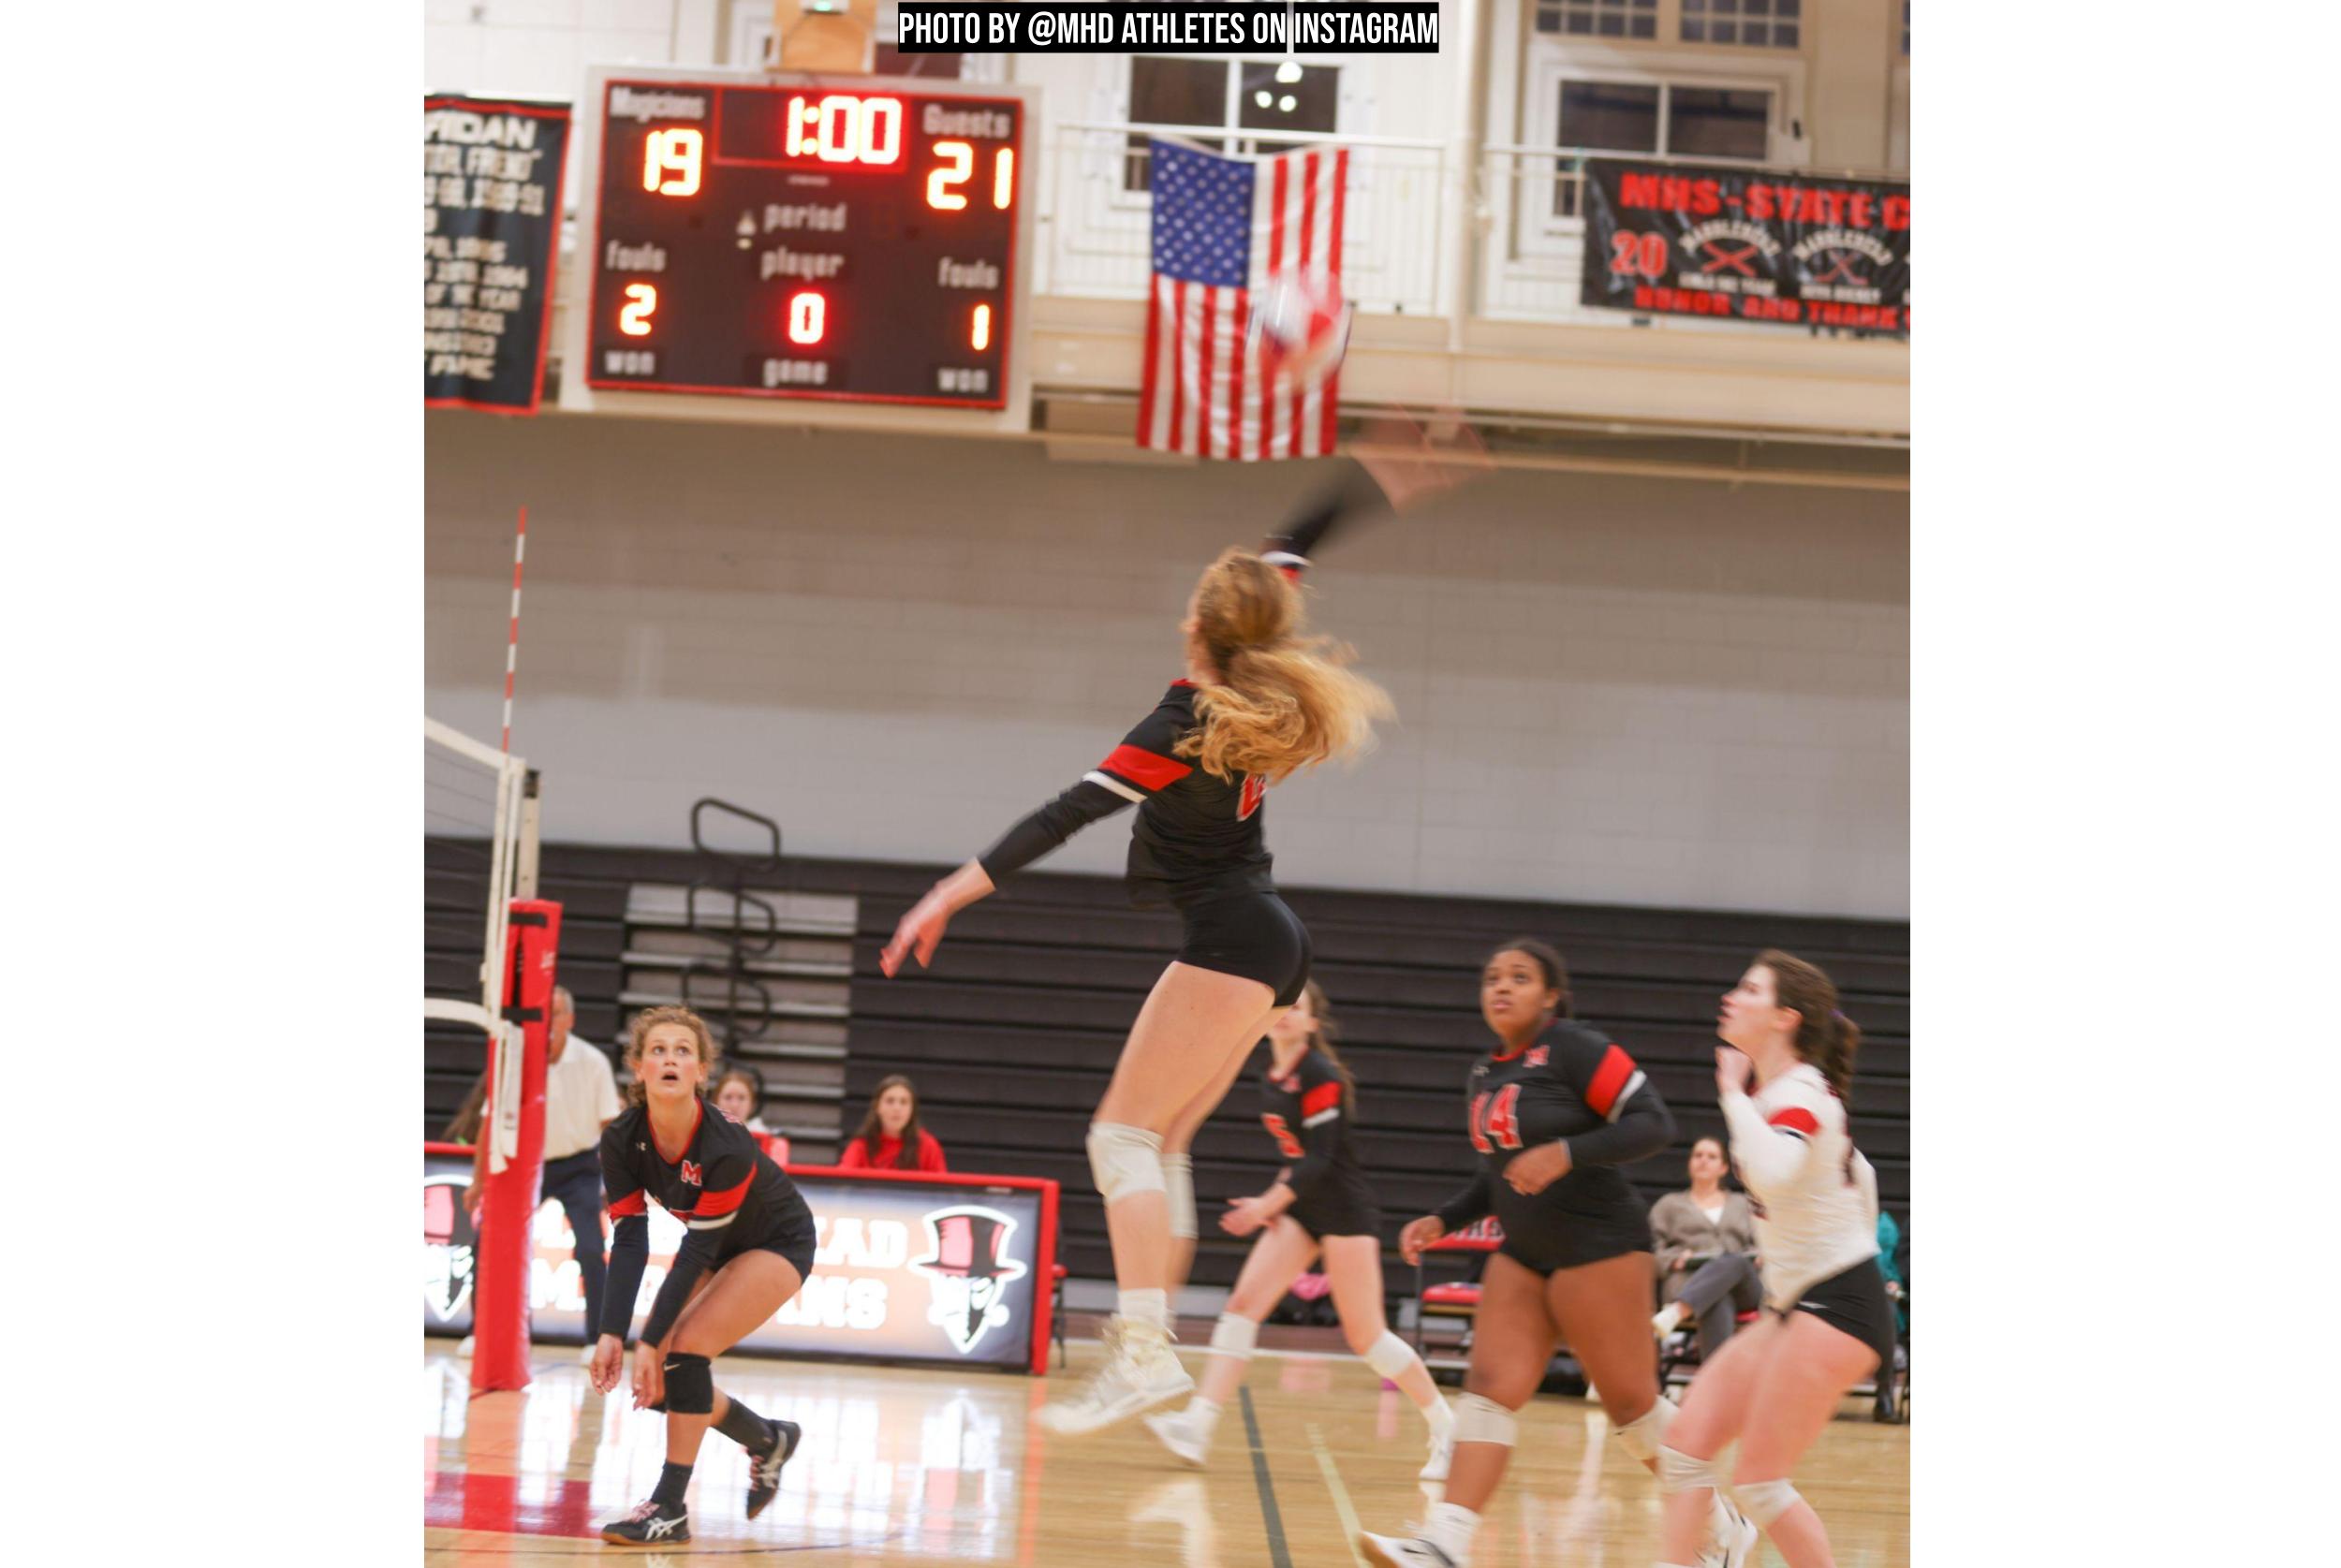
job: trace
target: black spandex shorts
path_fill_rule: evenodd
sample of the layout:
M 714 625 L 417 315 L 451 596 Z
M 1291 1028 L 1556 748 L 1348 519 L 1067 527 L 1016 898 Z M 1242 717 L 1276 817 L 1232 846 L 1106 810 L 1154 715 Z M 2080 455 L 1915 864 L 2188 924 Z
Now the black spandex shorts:
M 786 1259 L 797 1269 L 801 1282 L 811 1278 L 817 1246 L 817 1237 L 812 1216 L 801 1199 L 760 1223 L 754 1239 L 747 1239 L 730 1256 L 751 1250 L 769 1251 Z
M 1379 1210 L 1370 1192 L 1364 1190 L 1362 1184 L 1335 1180 L 1330 1180 L 1308 1197 L 1295 1202 L 1286 1212 L 1314 1239 L 1347 1236 L 1381 1236 Z
M 1791 1308 L 1785 1311 L 1771 1309 L 1785 1321 L 1790 1312 L 1804 1312 L 1872 1347 L 1879 1356 L 1881 1368 L 1892 1368 L 1895 1339 L 1895 1320 L 1891 1301 L 1885 1293 L 1883 1277 L 1871 1258 L 1804 1288 Z
M 1517 1234 L 1508 1229 L 1499 1252 L 1545 1278 L 1557 1270 L 1586 1266 L 1627 1253 L 1651 1252 L 1652 1242 L 1646 1225 L 1636 1228 L 1621 1224 L 1588 1224 L 1581 1221 L 1545 1229 L 1540 1233 Z
M 1312 948 L 1306 930 L 1281 899 L 1273 893 L 1244 892 L 1215 898 L 1181 910 L 1185 935 L 1177 960 L 1193 966 L 1259 981 L 1273 989 L 1274 1006 L 1287 1007 L 1298 1001 L 1311 974 Z

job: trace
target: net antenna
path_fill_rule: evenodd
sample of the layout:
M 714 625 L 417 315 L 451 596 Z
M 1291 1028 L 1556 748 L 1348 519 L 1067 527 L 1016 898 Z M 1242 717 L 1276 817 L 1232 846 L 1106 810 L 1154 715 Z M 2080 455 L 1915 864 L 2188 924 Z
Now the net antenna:
M 508 928 L 511 901 L 534 896 L 537 865 L 538 777 L 523 759 L 425 715 L 425 796 L 426 955 L 424 1021 L 470 1026 L 487 1036 L 494 1077 L 491 1092 L 497 1113 L 490 1136 L 489 1169 L 500 1173 L 517 1150 L 520 1029 L 503 1018 Z

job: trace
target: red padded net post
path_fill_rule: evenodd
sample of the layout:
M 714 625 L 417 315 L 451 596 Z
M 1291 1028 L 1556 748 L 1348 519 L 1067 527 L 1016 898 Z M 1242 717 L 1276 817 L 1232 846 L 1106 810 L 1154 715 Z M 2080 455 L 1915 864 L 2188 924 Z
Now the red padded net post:
M 530 1225 L 540 1196 L 549 1024 L 555 979 L 561 904 L 550 901 L 518 900 L 510 904 L 505 971 L 505 1019 L 521 1028 L 521 1053 L 518 1064 L 499 1062 L 492 1052 L 489 1093 L 479 1136 L 493 1138 L 516 1108 L 518 1143 L 502 1172 L 490 1171 L 479 1218 L 471 1385 L 473 1393 L 523 1388 L 529 1384 Z

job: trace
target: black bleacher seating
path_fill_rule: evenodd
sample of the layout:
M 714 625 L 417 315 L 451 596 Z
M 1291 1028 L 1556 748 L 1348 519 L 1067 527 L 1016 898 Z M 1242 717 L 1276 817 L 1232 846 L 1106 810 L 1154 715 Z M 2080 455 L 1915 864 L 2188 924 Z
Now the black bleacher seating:
M 1883 1201 L 1902 1216 L 1909 1200 L 1907 923 L 1303 888 L 1285 892 L 1312 932 L 1318 977 L 1332 996 L 1360 1093 L 1358 1134 L 1382 1199 L 1387 1239 L 1461 1182 L 1471 1163 L 1460 1124 L 1462 1081 L 1489 1039 L 1477 1013 L 1477 969 L 1499 940 L 1523 933 L 1553 940 L 1570 964 L 1578 1013 L 1627 1045 L 1669 1100 L 1681 1130 L 1676 1145 L 1631 1172 L 1649 1197 L 1681 1185 L 1689 1140 L 1722 1129 L 1712 1091 L 1715 1004 L 1758 949 L 1777 945 L 1819 962 L 1840 983 L 1846 1010 L 1864 1030 L 1854 1098 L 1856 1137 L 1878 1171 Z M 1118 878 L 1032 873 L 956 918 L 932 969 L 885 980 L 876 959 L 900 915 L 947 867 L 791 858 L 769 881 L 774 887 L 860 896 L 843 1119 L 851 1126 L 882 1076 L 907 1072 L 955 1169 L 1052 1176 L 1063 1185 L 1063 1261 L 1077 1278 L 1111 1277 L 1101 1209 L 1090 1184 L 1082 1136 L 1143 997 L 1178 945 L 1174 917 L 1130 909 Z M 689 851 L 547 844 L 542 852 L 542 893 L 565 902 L 562 979 L 579 998 L 581 1033 L 613 1045 L 626 890 L 633 882 L 688 883 L 699 864 Z M 1277 1168 L 1255 1115 L 1258 1058 L 1196 1141 L 1196 1180 L 1203 1232 L 1194 1282 L 1231 1284 L 1247 1246 L 1215 1228 L 1226 1197 L 1262 1189 Z M 426 1121 L 434 1135 L 477 1073 L 478 1043 L 436 1027 L 426 1031 Z M 427 951 L 434 970 L 463 956 Z

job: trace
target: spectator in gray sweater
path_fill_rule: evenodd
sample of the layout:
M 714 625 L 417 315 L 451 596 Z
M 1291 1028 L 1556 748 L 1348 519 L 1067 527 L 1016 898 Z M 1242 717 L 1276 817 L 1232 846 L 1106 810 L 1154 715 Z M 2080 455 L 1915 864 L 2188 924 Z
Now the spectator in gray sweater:
M 1652 1209 L 1650 1218 L 1662 1308 L 1652 1320 L 1657 1336 L 1664 1341 L 1686 1321 L 1695 1321 L 1701 1357 L 1712 1357 L 1732 1332 L 1737 1312 L 1757 1310 L 1761 1298 L 1752 1211 L 1745 1194 L 1724 1187 L 1728 1159 L 1720 1139 L 1708 1136 L 1695 1140 L 1688 1162 L 1690 1189 L 1663 1195 Z

